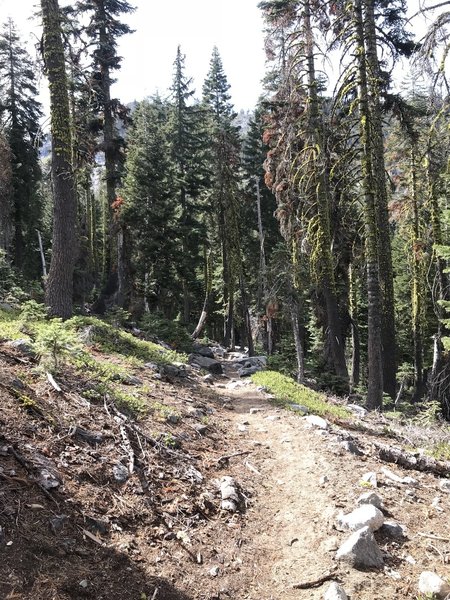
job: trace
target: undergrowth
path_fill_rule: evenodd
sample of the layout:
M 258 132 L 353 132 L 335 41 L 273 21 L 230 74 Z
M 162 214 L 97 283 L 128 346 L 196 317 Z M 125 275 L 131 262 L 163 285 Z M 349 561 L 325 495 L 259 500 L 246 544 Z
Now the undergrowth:
M 252 380 L 258 385 L 263 386 L 274 396 L 273 403 L 284 408 L 291 409 L 291 404 L 298 404 L 306 407 L 311 413 L 331 419 L 335 418 L 348 420 L 352 417 L 351 413 L 343 407 L 328 402 L 326 396 L 297 383 L 291 378 L 278 372 L 272 371 L 262 371 L 256 373 L 252 376 Z
M 68 326 L 79 332 L 83 329 L 90 328 L 90 342 L 103 352 L 107 353 L 118 354 L 128 357 L 141 360 L 144 362 L 153 362 L 157 364 L 166 364 L 176 362 L 187 362 L 187 356 L 172 350 L 168 350 L 159 345 L 149 341 L 137 338 L 130 333 L 120 329 L 95 317 L 76 316 L 66 322 Z

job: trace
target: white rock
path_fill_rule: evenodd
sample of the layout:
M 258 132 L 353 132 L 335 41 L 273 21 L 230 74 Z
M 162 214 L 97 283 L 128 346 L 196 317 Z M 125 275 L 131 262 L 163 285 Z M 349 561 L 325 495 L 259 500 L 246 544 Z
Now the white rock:
M 223 476 L 220 481 L 220 489 L 222 501 L 221 504 L 221 508 L 228 511 L 232 512 L 236 512 L 240 501 L 239 495 L 236 483 L 233 478 L 228 476 Z
M 429 571 L 425 571 L 420 574 L 418 589 L 421 594 L 427 594 L 432 596 L 437 599 L 444 599 L 450 592 L 450 585 L 436 574 Z
M 386 478 L 398 483 L 405 484 L 409 485 L 413 487 L 418 487 L 419 483 L 417 480 L 413 478 L 408 476 L 403 477 L 400 477 L 388 469 L 384 467 L 382 467 L 382 471 Z
M 218 566 L 213 566 L 208 572 L 211 577 L 215 577 L 219 575 L 220 569 Z
M 373 533 L 368 527 L 364 527 L 351 535 L 341 546 L 336 554 L 336 560 L 345 562 L 356 568 L 375 567 L 380 569 L 383 565 L 383 558 L 380 550 L 375 540 Z
M 366 409 L 361 406 L 354 404 L 349 404 L 345 406 L 347 407 L 346 408 L 350 410 L 352 413 L 361 418 L 366 416 L 369 413 Z
M 344 590 L 342 586 L 335 582 L 332 582 L 327 590 L 324 595 L 324 600 L 348 600 L 348 597 Z
M 383 513 L 375 506 L 371 504 L 363 504 L 347 515 L 340 515 L 338 518 L 338 523 L 343 527 L 355 531 L 367 526 L 371 531 L 375 531 L 383 525 L 385 519 Z
M 374 492 L 370 491 L 361 495 L 357 500 L 357 505 L 359 506 L 363 505 L 368 504 L 372 505 L 381 510 L 383 508 L 383 504 L 382 500 L 379 495 Z
M 309 415 L 305 417 L 304 418 L 304 419 L 308 424 L 311 427 L 315 427 L 324 430 L 328 429 L 328 422 L 324 419 L 316 415 Z
M 363 475 L 361 479 L 361 483 L 362 485 L 374 488 L 378 487 L 377 486 L 377 474 L 374 472 L 368 472 Z
M 441 479 L 439 483 L 440 489 L 445 492 L 450 493 L 450 480 L 448 479 Z

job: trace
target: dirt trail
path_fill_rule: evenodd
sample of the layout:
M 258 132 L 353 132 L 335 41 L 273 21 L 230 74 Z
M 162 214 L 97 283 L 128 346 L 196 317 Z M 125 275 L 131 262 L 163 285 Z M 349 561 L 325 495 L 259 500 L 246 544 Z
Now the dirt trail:
M 430 541 L 417 536 L 417 531 L 439 531 L 446 538 L 445 515 L 450 507 L 447 495 L 441 498 L 440 513 L 429 508 L 436 495 L 437 481 L 432 475 L 412 473 L 420 482 L 420 487 L 412 493 L 403 486 L 382 481 L 378 493 L 384 500 L 388 515 L 408 526 L 408 539 L 394 541 L 376 533 L 377 540 L 385 556 L 385 570 L 361 572 L 336 563 L 334 557 L 336 550 L 348 534 L 336 530 L 334 526 L 339 511 L 350 512 L 356 505 L 355 500 L 365 490 L 360 486 L 361 477 L 368 471 L 379 472 L 383 464 L 369 456 L 357 457 L 343 450 L 335 434 L 311 428 L 304 419 L 290 412 L 275 408 L 253 384 L 231 389 L 215 388 L 218 394 L 232 401 L 231 424 L 236 430 L 247 428 L 238 435 L 253 449 L 247 461 L 260 473 L 255 473 L 242 463 L 241 482 L 251 481 L 258 490 L 257 499 L 248 514 L 247 534 L 248 544 L 244 551 L 248 566 L 252 565 L 253 578 L 247 593 L 238 597 L 262 600 L 321 599 L 329 583 L 306 589 L 295 589 L 296 584 L 314 581 L 331 571 L 335 581 L 341 582 L 352 600 L 386 600 L 400 598 L 416 598 L 418 575 L 425 569 L 436 570 L 442 575 L 449 575 L 449 567 L 442 565 L 446 551 L 430 548 Z M 260 407 L 260 411 L 250 414 L 250 408 Z M 391 466 L 397 472 L 402 474 L 401 469 Z M 428 529 L 424 519 L 429 518 Z

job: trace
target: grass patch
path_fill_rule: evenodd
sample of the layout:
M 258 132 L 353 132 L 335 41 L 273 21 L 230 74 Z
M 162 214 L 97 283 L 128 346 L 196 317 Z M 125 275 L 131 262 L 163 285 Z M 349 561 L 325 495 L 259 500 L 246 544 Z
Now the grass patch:
M 152 342 L 137 338 L 130 333 L 117 328 L 112 325 L 94 317 L 75 317 L 67 321 L 67 325 L 74 328 L 77 332 L 90 327 L 90 339 L 102 352 L 122 355 L 130 358 L 135 361 L 136 359 L 146 362 L 153 362 L 157 364 L 166 364 L 176 362 L 187 362 L 187 356 L 172 350 L 168 350 Z
M 299 404 L 305 406 L 312 413 L 332 420 L 334 418 L 347 420 L 352 418 L 352 413 L 343 407 L 329 403 L 326 396 L 297 383 L 291 378 L 278 372 L 272 371 L 261 371 L 253 375 L 252 379 L 255 384 L 266 387 L 265 388 L 276 397 L 271 401 L 275 404 L 284 408 L 290 409 L 290 404 Z
M 440 461 L 450 461 L 450 443 L 442 441 L 437 443 L 427 450 L 426 453 L 433 458 Z

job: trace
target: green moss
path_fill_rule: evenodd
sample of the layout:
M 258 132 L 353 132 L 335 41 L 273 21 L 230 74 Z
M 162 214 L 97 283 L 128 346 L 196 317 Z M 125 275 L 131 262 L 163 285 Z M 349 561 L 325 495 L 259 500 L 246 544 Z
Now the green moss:
M 312 413 L 330 419 L 341 419 L 350 420 L 353 416 L 348 410 L 343 407 L 330 403 L 325 395 L 317 392 L 297 383 L 291 378 L 280 373 L 272 371 L 262 371 L 252 375 L 252 380 L 258 385 L 264 386 L 275 398 L 271 401 L 275 404 L 284 408 L 290 409 L 290 404 L 299 404 L 305 406 Z

